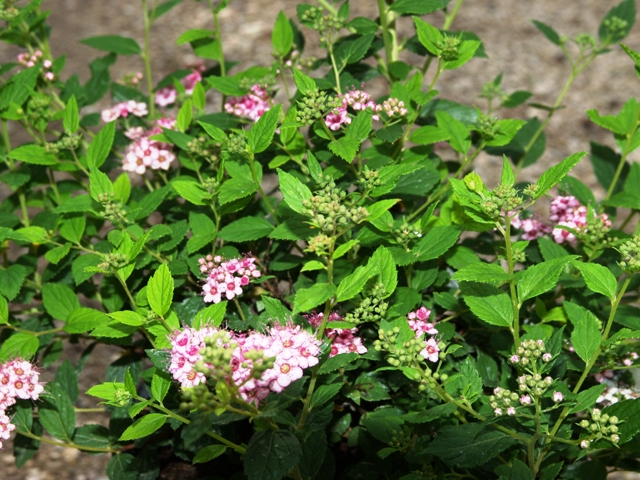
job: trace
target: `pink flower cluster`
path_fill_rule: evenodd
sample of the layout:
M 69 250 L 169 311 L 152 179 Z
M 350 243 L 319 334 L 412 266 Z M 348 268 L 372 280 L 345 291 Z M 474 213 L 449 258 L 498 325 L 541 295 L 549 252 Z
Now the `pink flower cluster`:
M 239 388 L 239 392 L 245 401 L 257 404 L 272 392 L 281 392 L 293 382 L 302 377 L 304 369 L 316 365 L 320 351 L 320 343 L 314 336 L 297 326 L 289 324 L 271 327 L 267 334 L 252 332 L 245 334 L 237 334 L 229 332 L 235 345 L 230 361 L 231 371 L 230 380 Z M 186 326 L 182 332 L 176 332 L 171 339 L 171 363 L 168 369 L 183 388 L 193 387 L 205 381 L 205 376 L 194 369 L 196 362 L 203 359 L 200 350 L 205 347 L 204 339 L 219 331 L 210 327 L 204 327 L 200 331 Z M 273 367 L 265 370 L 259 379 L 254 377 L 254 357 L 247 358 L 247 354 L 253 351 L 262 351 L 265 357 L 274 359 Z
M 205 376 L 201 373 L 196 371 L 194 367 L 197 361 L 203 359 L 199 351 L 205 347 L 204 340 L 218 331 L 211 327 L 204 327 L 198 330 L 186 326 L 182 332 L 176 331 L 171 339 L 171 360 L 168 370 L 184 389 L 196 386 L 205 381 Z
M 627 357 L 623 359 L 623 364 L 626 366 L 631 366 L 639 357 L 638 353 L 634 352 L 630 352 L 628 356 Z
M 133 141 L 127 148 L 123 160 L 123 170 L 133 172 L 143 175 L 147 168 L 155 170 L 168 170 L 175 157 L 170 144 L 156 141 L 151 139 L 151 136 L 162 133 L 162 128 L 173 129 L 175 125 L 175 119 L 169 118 L 159 118 L 152 129 L 146 131 L 141 127 L 133 127 L 125 131 L 125 135 Z
M 363 344 L 361 338 L 354 335 L 354 329 L 338 329 L 328 328 L 324 331 L 327 338 L 332 339 L 331 350 L 329 354 L 330 358 L 343 353 L 354 353 L 363 354 L 367 352 L 367 348 Z M 311 314 L 304 315 L 312 327 L 317 328 L 321 325 L 324 314 L 323 312 L 316 313 L 314 310 Z M 329 316 L 329 322 L 334 321 L 339 321 L 343 319 L 338 312 L 332 311 Z
M 121 117 L 125 118 L 130 114 L 140 117 L 146 116 L 148 114 L 147 105 L 142 102 L 137 102 L 133 99 L 128 101 L 119 103 L 110 109 L 103 110 L 101 114 L 102 120 L 106 123 L 112 122 Z
M 186 94 L 191 95 L 197 83 L 202 80 L 202 73 L 205 69 L 204 63 L 200 62 L 190 67 L 192 72 L 180 80 L 185 89 Z M 177 96 L 177 90 L 173 85 L 159 89 L 156 93 L 154 99 L 155 103 L 161 107 L 165 107 L 176 102 Z
M 240 117 L 248 118 L 255 122 L 270 108 L 270 98 L 268 90 L 264 87 L 258 84 L 254 84 L 250 89 L 251 92 L 241 97 L 229 97 L 224 106 L 226 112 L 233 115 Z
M 19 54 L 17 58 L 18 62 L 25 67 L 29 68 L 34 66 L 42 60 L 43 53 L 39 49 L 33 53 L 35 54 L 23 53 Z M 44 71 L 44 78 L 49 81 L 53 81 L 56 75 L 51 71 L 52 63 L 49 59 L 45 59 L 42 64 Z
M 407 315 L 407 319 L 410 327 L 415 332 L 417 339 L 426 334 L 433 335 L 438 333 L 437 329 L 433 326 L 435 325 L 428 320 L 431 314 L 430 310 L 423 306 Z M 432 362 L 437 362 L 439 358 L 440 347 L 438 346 L 438 342 L 432 337 L 425 341 L 425 347 L 420 353 L 424 358 Z
M 261 276 L 261 272 L 257 268 L 255 264 L 255 258 L 247 257 L 240 259 L 232 259 L 228 261 L 223 261 L 222 257 L 208 255 L 207 257 L 199 259 L 200 271 L 207 274 L 206 282 L 203 286 L 204 302 L 220 303 L 224 296 L 227 300 L 231 300 L 242 293 L 242 287 L 247 286 L 252 278 L 257 278 Z
M 522 230 L 521 239 L 523 240 L 530 241 L 543 236 L 552 232 L 553 228 L 547 225 L 535 218 L 531 218 L 521 219 L 517 216 L 511 220 L 511 225 L 515 228 Z
M 585 228 L 587 224 L 587 208 L 581 205 L 579 201 L 573 196 L 558 196 L 551 202 L 550 209 L 550 221 L 556 224 L 552 233 L 557 244 L 567 242 L 573 246 L 575 246 L 577 240 L 574 234 L 558 227 L 565 226 L 577 230 Z M 600 218 L 603 224 L 607 227 L 612 226 L 607 214 L 601 214 Z
M 44 389 L 43 385 L 39 380 L 39 372 L 35 370 L 32 364 L 22 359 L 16 359 L 6 362 L 0 366 L 0 448 L 2 448 L 2 444 L 1 440 L 8 440 L 11 431 L 15 430 L 15 425 L 10 423 L 10 419 L 6 414 L 6 409 L 16 403 L 16 398 L 27 400 L 25 399 L 37 400 Z

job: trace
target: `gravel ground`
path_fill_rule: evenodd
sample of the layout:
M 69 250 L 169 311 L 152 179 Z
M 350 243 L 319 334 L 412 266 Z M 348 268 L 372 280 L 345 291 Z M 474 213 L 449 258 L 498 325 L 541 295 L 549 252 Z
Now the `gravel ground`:
M 437 85 L 442 97 L 466 103 L 474 101 L 483 106 L 483 100 L 477 98 L 483 84 L 503 72 L 503 86 L 507 91 L 526 90 L 534 92 L 533 102 L 552 104 L 569 74 L 569 66 L 557 47 L 546 40 L 530 22 L 533 18 L 552 25 L 562 34 L 572 36 L 584 32 L 595 33 L 601 19 L 615 2 L 595 0 L 574 0 L 570 2 L 551 0 L 530 0 L 523 2 L 508 0 L 466 0 L 453 25 L 453 30 L 467 29 L 479 34 L 490 60 L 474 59 L 461 69 L 443 74 Z M 587 109 L 598 109 L 602 115 L 617 113 L 624 102 L 638 91 L 639 83 L 630 60 L 618 47 L 599 58 L 577 80 L 565 100 L 567 108 L 557 112 L 547 131 L 547 149 L 541 161 L 523 172 L 523 178 L 534 180 L 547 167 L 578 151 L 588 150 L 591 140 L 614 146 L 611 136 L 588 121 L 584 113 Z M 45 0 L 42 8 L 51 10 L 50 23 L 53 27 L 51 42 L 54 55 L 67 54 L 65 78 L 76 72 L 84 82 L 89 76 L 87 64 L 98 52 L 76 41 L 93 35 L 116 34 L 134 37 L 142 44 L 142 24 L 139 2 L 128 0 Z M 239 68 L 257 64 L 268 65 L 271 59 L 271 29 L 279 9 L 294 17 L 296 1 L 287 0 L 233 0 L 221 14 L 221 26 L 225 53 L 229 59 L 240 61 Z M 104 469 L 109 457 L 83 455 L 74 450 L 47 445 L 18 472 L 14 467 L 10 442 L 6 442 L 0 457 L 0 469 L 5 480 L 105 480 Z M 212 18 L 205 2 L 187 1 L 157 22 L 152 30 L 154 81 L 170 72 L 196 60 L 188 45 L 175 46 L 175 41 L 184 30 L 192 28 L 213 28 Z M 100 347 L 94 353 L 81 380 L 81 392 L 104 377 L 105 366 L 113 360 L 114 350 Z M 502 164 L 499 158 L 481 155 L 477 161 L 477 170 L 490 186 L 496 183 L 495 171 Z M 122 57 L 112 70 L 112 78 L 144 69 L 139 58 Z M 370 0 L 352 0 L 351 14 L 376 18 L 376 3 Z M 589 164 L 586 160 L 573 172 L 601 197 L 603 193 L 596 183 Z M 624 43 L 640 51 L 640 26 L 636 26 Z M 524 106 L 509 113 L 518 118 L 540 115 L 540 111 Z M 105 423 L 107 418 L 93 415 L 79 416 L 79 421 Z M 8 62 L 17 51 L 3 46 L 0 59 Z M 94 399 L 82 397 L 78 406 L 86 407 L 95 406 Z M 430 17 L 436 25 L 442 25 L 442 14 Z M 401 19 L 399 28 L 410 23 L 410 19 Z M 314 37 L 310 33 L 308 44 L 314 45 Z M 45 379 L 53 377 L 51 371 L 44 373 Z M 371 88 L 384 88 L 374 81 Z M 70 356 L 75 359 L 78 352 L 71 352 Z

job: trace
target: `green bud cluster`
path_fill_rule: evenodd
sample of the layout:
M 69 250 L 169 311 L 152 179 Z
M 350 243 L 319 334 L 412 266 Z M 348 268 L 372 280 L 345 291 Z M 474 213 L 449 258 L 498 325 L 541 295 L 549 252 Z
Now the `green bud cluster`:
M 393 235 L 396 242 L 406 247 L 412 241 L 422 237 L 421 231 L 414 226 L 405 221 L 398 227 L 391 228 L 391 234 Z
M 304 250 L 309 252 L 314 253 L 319 256 L 328 256 L 328 251 L 331 245 L 331 238 L 324 234 L 319 234 L 309 240 L 307 248 Z
M 231 132 L 228 136 L 227 142 L 224 146 L 224 150 L 232 154 L 241 155 L 246 155 L 248 150 L 246 139 L 244 135 L 236 132 Z
M 477 126 L 477 130 L 483 140 L 488 141 L 492 141 L 497 133 L 498 133 L 496 125 L 497 123 L 497 118 L 483 113 L 478 115 Z
M 383 300 L 385 292 L 384 286 L 380 284 L 374 286 L 369 296 L 363 299 L 363 300 L 358 307 L 345 315 L 345 321 L 355 324 L 378 321 L 384 317 L 388 308 L 388 303 Z
M 577 35 L 574 39 L 574 41 L 578 47 L 585 49 L 593 49 L 596 47 L 597 43 L 596 39 L 592 35 L 588 33 L 582 33 Z M 617 17 L 613 17 L 604 21 L 605 26 L 609 22 L 607 21 Z
M 53 113 L 50 107 L 51 100 L 46 95 L 35 93 L 30 99 L 27 106 L 26 116 L 28 120 L 37 130 L 42 131 L 47 127 L 48 123 L 53 117 Z
M 74 134 L 70 136 L 65 136 L 56 142 L 46 143 L 44 146 L 46 152 L 48 153 L 57 154 L 61 151 L 66 150 L 73 150 L 77 149 L 83 137 L 79 134 Z
M 348 206 L 342 204 L 346 197 L 346 192 L 337 188 L 334 180 L 329 180 L 320 182 L 320 190 L 311 198 L 302 202 L 303 207 L 307 210 L 304 213 L 313 218 L 313 225 L 325 232 L 331 234 L 335 233 L 339 226 L 343 228 L 353 224 L 358 224 L 368 216 L 368 212 L 364 207 Z
M 607 235 L 611 229 L 610 222 L 604 222 L 608 217 L 601 215 L 596 215 L 596 213 L 589 210 L 587 217 L 587 223 L 585 228 L 583 231 L 585 235 L 585 242 L 593 245 L 605 246 L 610 242 Z
M 301 16 L 301 21 L 312 25 L 309 25 L 311 29 L 318 31 L 320 35 L 320 42 L 321 46 L 326 46 L 333 43 L 334 34 L 344 27 L 345 22 L 336 15 L 331 14 L 325 15 L 323 9 L 319 7 L 311 7 L 304 12 Z
M 97 265 L 97 268 L 106 271 L 116 270 L 125 266 L 129 262 L 126 254 L 120 253 L 115 253 L 103 254 L 103 262 Z
M 497 98 L 502 102 L 506 100 L 508 96 L 504 90 L 499 82 L 490 81 L 484 84 L 482 88 L 482 93 L 480 94 L 480 98 L 484 98 L 491 102 Z
M 530 375 L 529 374 L 518 377 L 519 390 L 523 393 L 527 393 L 540 398 L 553 383 L 553 379 L 549 376 L 543 378 L 540 374 L 536 374 Z
M 220 185 L 218 181 L 214 178 L 213 177 L 204 179 L 202 184 L 205 189 L 209 194 L 210 198 L 214 197 L 218 193 Z
M 182 401 L 180 404 L 180 409 L 186 412 L 197 410 L 205 413 L 213 412 L 222 407 L 222 404 L 217 400 L 214 392 L 210 391 L 208 386 L 204 382 L 194 387 L 182 389 Z
M 627 21 L 620 18 L 616 16 L 611 16 L 603 21 L 603 26 L 609 31 L 611 36 L 618 36 L 623 33 L 627 30 L 629 25 Z
M 622 258 L 622 260 L 618 263 L 625 273 L 635 273 L 640 271 L 640 236 L 636 236 L 621 244 L 618 248 Z
M 6 7 L 0 6 L 0 20 L 3 20 L 7 22 L 11 22 L 19 13 L 19 10 L 12 6 Z
M 513 392 L 507 389 L 498 387 L 494 389 L 494 395 L 489 396 L 489 400 L 490 406 L 494 409 L 506 409 L 510 407 L 515 407 L 519 405 L 519 396 L 517 392 Z
M 127 212 L 121 202 L 114 202 L 115 194 L 116 193 L 110 192 L 98 194 L 98 200 L 102 205 L 104 210 L 100 215 L 114 224 L 119 223 L 131 223 L 126 218 Z
M 329 112 L 341 106 L 340 100 L 335 97 L 329 97 L 326 93 L 315 88 L 307 92 L 301 100 L 297 101 L 296 121 L 305 125 L 310 125 L 323 118 Z
M 590 435 L 590 440 L 607 439 L 616 446 L 619 442 L 620 438 L 618 434 L 619 430 L 618 425 L 621 421 L 615 416 L 610 416 L 607 414 L 603 414 L 600 409 L 593 409 L 591 412 L 591 422 L 585 419 L 578 423 L 579 426 L 587 431 Z
M 537 371 L 537 361 L 540 360 L 544 363 L 549 363 L 552 359 L 552 355 L 546 352 L 546 347 L 544 341 L 540 340 L 525 340 L 520 343 L 520 345 L 516 350 L 516 354 L 511 356 L 510 360 L 512 364 L 520 365 L 523 367 L 532 367 L 534 371 Z
M 220 142 L 210 143 L 205 136 L 199 136 L 188 142 L 187 143 L 188 152 L 203 157 L 211 163 L 215 162 L 218 160 L 221 148 Z
M 528 186 L 524 188 L 523 193 L 524 194 L 531 197 L 536 197 L 539 190 L 539 186 L 536 184 L 529 184 Z
M 381 185 L 381 181 L 379 178 L 379 172 L 376 170 L 371 170 L 366 166 L 365 166 L 358 181 L 359 186 L 362 190 L 367 191 L 371 190 L 376 187 Z
M 481 204 L 481 207 L 487 215 L 495 219 L 500 217 L 507 212 L 513 211 L 523 203 L 523 198 L 519 196 L 517 191 L 513 186 L 507 185 L 501 183 L 491 192 Z
M 233 342 L 229 332 L 225 331 L 219 331 L 204 340 L 205 346 L 200 352 L 202 359 L 195 364 L 195 370 L 209 377 L 215 378 L 219 381 L 223 381 L 225 377 L 231 374 L 232 370 L 230 363 L 233 350 L 238 346 L 236 342 Z
M 442 41 L 438 42 L 437 47 L 441 52 L 439 56 L 442 60 L 447 61 L 454 61 L 458 59 L 459 55 L 459 49 L 461 42 L 461 38 L 445 35 Z

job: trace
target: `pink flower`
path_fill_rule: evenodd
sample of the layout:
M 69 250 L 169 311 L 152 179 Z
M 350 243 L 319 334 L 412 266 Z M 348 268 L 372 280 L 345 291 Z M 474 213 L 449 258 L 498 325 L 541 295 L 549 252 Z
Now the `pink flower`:
M 325 118 L 325 123 L 332 131 L 336 131 L 340 129 L 341 125 L 346 124 L 351 124 L 351 119 L 347 113 L 347 104 L 345 99 L 342 100 L 342 106 L 338 107 L 328 114 Z
M 514 407 L 508 407 L 507 410 L 507 415 L 512 416 L 514 416 L 516 413 L 516 411 Z
M 564 226 L 578 231 L 586 228 L 587 224 L 587 208 L 581 205 L 579 201 L 573 196 L 558 196 L 551 202 L 550 209 L 550 221 L 556 223 L 556 228 L 553 229 L 553 236 L 555 241 L 560 244 L 566 242 L 575 247 L 577 240 L 574 234 L 566 230 L 557 227 Z M 607 228 L 611 226 L 611 221 L 607 214 L 601 214 L 599 217 L 603 225 Z
M 179 382 L 183 388 L 188 388 L 196 386 L 205 381 L 204 375 L 194 369 L 195 365 L 202 357 L 200 350 L 205 347 L 204 339 L 219 331 L 211 327 L 205 327 L 199 330 L 194 329 L 186 326 L 182 332 L 176 331 L 171 339 L 171 360 L 168 369 L 173 376 L 173 378 Z
M 494 408 L 494 413 L 496 416 L 500 416 L 503 415 L 503 412 L 501 408 L 496 408 L 495 410 Z
M 542 355 L 542 360 L 545 362 L 549 362 L 551 361 L 553 357 L 552 357 L 551 353 L 546 353 Z
M 329 356 L 330 358 L 343 353 L 353 353 L 364 354 L 369 350 L 362 344 L 362 339 L 355 336 L 353 330 L 347 329 L 328 329 L 326 333 L 328 338 L 332 338 L 331 350 Z
M 614 371 L 610 370 L 605 370 L 603 371 L 594 375 L 595 380 L 601 383 L 605 381 L 606 378 L 610 379 L 614 377 Z
M 162 107 L 175 103 L 177 96 L 177 92 L 174 86 L 166 87 L 162 88 L 156 92 L 155 97 L 155 103 Z
M 251 88 L 249 93 L 241 97 L 229 97 L 224 106 L 226 112 L 235 116 L 248 118 L 256 122 L 270 107 L 270 97 L 267 89 L 258 84 L 254 84 Z
M 368 108 L 374 112 L 378 111 L 378 106 L 373 100 L 371 96 L 366 92 L 362 90 L 357 90 L 353 89 L 344 94 L 344 98 L 346 102 L 353 110 L 360 111 L 365 110 Z M 379 120 L 379 116 L 375 113 L 372 117 L 373 120 Z
M 433 323 L 428 322 L 431 312 L 431 311 L 424 306 L 413 312 L 410 312 L 407 316 L 408 322 L 412 330 L 416 333 L 416 337 L 420 337 L 421 335 L 426 334 L 434 335 L 438 333 L 433 324 Z
M 554 391 L 553 396 L 553 401 L 557 403 L 562 402 L 564 399 L 564 397 L 562 393 L 557 391 Z
M 255 259 L 250 257 L 246 257 L 240 260 L 233 259 L 223 263 L 221 257 L 217 257 L 211 261 L 201 258 L 199 261 L 201 272 L 207 274 L 206 282 L 203 286 L 204 301 L 208 303 L 219 303 L 224 295 L 226 299 L 231 300 L 243 292 L 242 287 L 248 285 L 251 278 L 257 278 L 261 276 L 261 272 L 254 266 Z
M 113 121 L 120 117 L 120 113 L 119 109 L 111 108 L 113 109 L 107 109 L 102 111 L 101 113 L 101 117 L 103 122 L 108 123 Z
M 44 76 L 46 80 L 51 81 L 53 81 L 55 77 L 54 73 L 52 72 L 46 72 Z
M 198 82 L 202 80 L 202 76 L 199 70 L 193 70 L 192 73 L 183 78 L 181 81 L 185 88 L 186 93 L 190 95 Z
M 514 227 L 522 230 L 521 239 L 524 240 L 530 241 L 543 236 L 552 232 L 553 228 L 545 224 L 534 218 L 526 218 L 518 221 L 518 227 L 513 221 L 512 223 Z
M 425 347 L 420 353 L 424 358 L 432 362 L 437 362 L 439 358 L 439 354 L 440 350 L 436 341 L 432 337 L 425 343 Z
M 510 362 L 516 364 L 520 361 L 520 359 L 518 355 L 512 355 L 510 358 Z
M 531 403 L 531 397 L 528 395 L 523 395 L 519 400 L 521 405 L 526 406 L 530 405 Z

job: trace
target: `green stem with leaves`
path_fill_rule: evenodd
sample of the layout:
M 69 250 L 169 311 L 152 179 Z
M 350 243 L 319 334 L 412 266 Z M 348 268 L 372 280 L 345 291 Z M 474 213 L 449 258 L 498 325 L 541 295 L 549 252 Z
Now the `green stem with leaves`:
M 618 181 L 623 169 L 626 164 L 626 160 L 629 153 L 631 152 L 633 140 L 635 136 L 639 124 L 640 116 L 640 110 L 637 110 L 633 128 L 632 131 L 627 133 L 626 136 L 625 148 L 623 149 L 619 163 L 614 174 L 614 176 L 608 189 L 604 200 L 602 203 L 601 209 L 603 209 L 606 202 L 610 199 L 614 192 Z
M 16 433 L 20 435 L 52 445 L 57 446 L 70 448 L 74 448 L 81 451 L 92 452 L 114 453 L 118 453 L 121 451 L 119 449 L 115 449 L 108 447 L 93 447 L 81 445 L 71 442 L 64 442 L 52 440 L 34 434 L 30 432 L 23 431 L 18 429 Z
M 155 114 L 155 105 L 153 93 L 153 84 L 150 51 L 150 35 L 151 21 L 147 4 L 147 0 L 142 0 L 144 24 L 144 51 L 142 55 L 145 67 L 145 73 L 147 85 L 147 89 L 149 98 L 149 112 L 150 118 L 154 118 Z
M 259 193 L 272 217 L 276 225 L 280 225 L 274 209 L 271 204 L 263 189 L 259 178 L 258 178 L 255 166 L 255 158 L 252 152 L 249 157 L 249 164 L 252 175 L 253 181 L 257 184 Z

